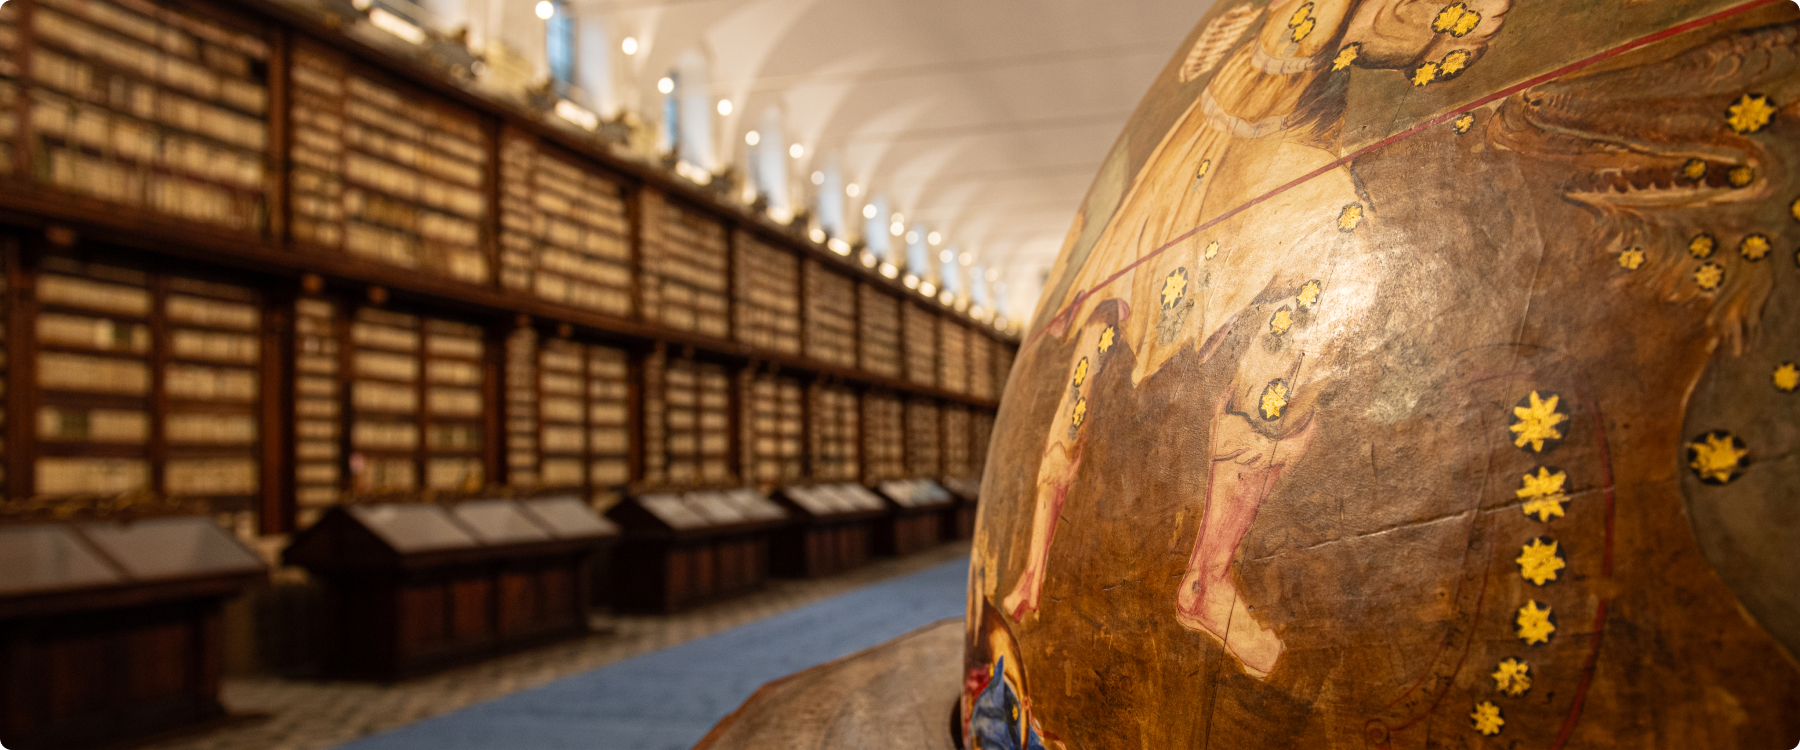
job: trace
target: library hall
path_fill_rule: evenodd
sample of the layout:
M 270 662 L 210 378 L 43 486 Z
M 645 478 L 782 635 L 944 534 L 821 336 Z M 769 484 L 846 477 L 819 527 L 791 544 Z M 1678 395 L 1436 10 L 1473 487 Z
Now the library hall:
M 1795 750 L 1800 736 L 1800 0 L 0 0 L 0 750 L 1293 750 Z

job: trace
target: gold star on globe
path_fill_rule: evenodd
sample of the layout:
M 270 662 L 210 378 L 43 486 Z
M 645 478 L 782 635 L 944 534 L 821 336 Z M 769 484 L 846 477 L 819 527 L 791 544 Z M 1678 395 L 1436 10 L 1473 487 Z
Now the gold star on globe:
M 1261 396 L 1259 405 L 1262 417 L 1267 421 L 1279 419 L 1288 403 L 1289 389 L 1284 380 L 1276 379 L 1268 384 Z
M 1692 238 L 1688 246 L 1688 250 L 1691 256 L 1697 259 L 1706 259 L 1712 255 L 1716 247 L 1716 240 L 1711 234 L 1701 233 Z
M 1447 33 L 1451 32 L 1466 10 L 1466 6 L 1461 2 L 1448 5 L 1442 9 L 1433 20 L 1432 29 L 1438 33 Z
M 1705 434 L 1688 445 L 1690 467 L 1704 481 L 1716 484 L 1726 484 L 1735 479 L 1745 462 L 1748 452 L 1734 436 L 1722 431 L 1713 431 Z
M 1465 113 L 1454 120 L 1452 124 L 1454 132 L 1461 134 L 1466 134 L 1471 128 L 1475 119 L 1473 113 Z
M 1187 283 L 1186 271 L 1178 268 L 1176 272 L 1171 272 L 1165 281 L 1161 294 L 1162 304 L 1164 308 L 1172 307 L 1184 296 Z
M 1792 362 L 1787 362 L 1776 368 L 1772 377 L 1774 387 L 1783 392 L 1791 393 L 1800 387 L 1800 367 Z
M 1114 343 L 1116 332 L 1116 328 L 1109 325 L 1103 329 L 1097 347 L 1098 353 L 1103 354 L 1107 353 L 1112 347 Z
M 1548 467 L 1539 467 L 1535 475 L 1528 473 L 1523 475 L 1520 488 L 1516 492 L 1516 497 L 1525 501 L 1522 506 L 1522 510 L 1527 516 L 1536 515 L 1540 522 L 1548 522 L 1552 516 L 1560 517 L 1564 515 L 1564 503 L 1569 500 L 1564 491 L 1567 478 L 1566 473 L 1561 471 L 1552 472 Z
M 1341 231 L 1348 232 L 1355 230 L 1360 224 L 1364 215 L 1364 209 L 1361 203 L 1352 203 L 1343 207 L 1338 218 L 1338 225 Z
M 1559 440 L 1564 436 L 1558 426 L 1567 420 L 1567 415 L 1556 411 L 1561 397 L 1553 393 L 1546 399 L 1542 398 L 1539 392 L 1534 390 L 1528 396 L 1529 406 L 1515 406 L 1513 410 L 1516 421 L 1509 428 L 1515 435 L 1515 446 L 1522 448 L 1529 444 L 1534 452 L 1542 452 L 1545 440 Z
M 1074 405 L 1071 412 L 1071 427 L 1078 428 L 1083 424 L 1088 408 L 1086 398 L 1080 398 Z
M 1732 187 L 1741 188 L 1748 186 L 1755 180 L 1755 171 L 1752 167 L 1746 166 L 1740 166 L 1732 169 L 1728 172 L 1727 177 L 1728 182 Z
M 1746 236 L 1740 243 L 1739 250 L 1741 256 L 1751 261 L 1760 261 L 1772 250 L 1772 245 L 1768 236 L 1759 233 Z
M 1505 722 L 1499 707 L 1488 701 L 1484 701 L 1475 705 L 1470 715 L 1473 728 L 1484 736 L 1493 736 L 1500 733 Z
M 1449 33 L 1455 37 L 1461 37 L 1466 35 L 1478 26 L 1482 18 L 1480 13 L 1470 10 L 1463 13 L 1458 19 Z
M 1520 567 L 1521 576 L 1535 585 L 1542 586 L 1557 579 L 1557 571 L 1566 567 L 1566 563 L 1557 553 L 1558 543 L 1543 537 L 1531 541 L 1521 549 L 1521 554 L 1515 561 Z
M 1317 280 L 1310 280 L 1301 286 L 1297 299 L 1299 309 L 1308 310 L 1315 306 L 1319 301 L 1322 291 L 1322 284 Z
M 1697 158 L 1688 160 L 1684 165 L 1682 169 L 1682 176 L 1691 181 L 1698 181 L 1704 178 L 1707 172 L 1707 163 L 1703 160 Z
M 1210 159 L 1204 159 L 1196 170 L 1196 180 L 1204 177 L 1209 173 L 1211 164 Z
M 1218 240 L 1214 240 L 1207 245 L 1204 252 L 1204 258 L 1210 260 L 1214 258 L 1220 250 L 1221 244 Z
M 1078 362 L 1074 370 L 1073 379 L 1073 387 L 1078 388 L 1084 384 L 1089 372 L 1089 361 L 1086 357 L 1082 357 Z
M 1764 128 L 1775 114 L 1777 109 L 1767 97 L 1762 95 L 1745 94 L 1727 109 L 1727 123 L 1736 133 L 1745 134 L 1757 132 Z
M 1496 670 L 1491 676 L 1496 682 L 1496 689 L 1510 696 L 1517 697 L 1528 691 L 1531 686 L 1531 679 L 1528 664 L 1515 658 L 1507 658 L 1499 663 Z
M 1468 66 L 1470 54 L 1467 50 L 1456 50 L 1447 54 L 1442 60 L 1439 66 L 1440 73 L 1444 76 L 1453 76 Z
M 1435 80 L 1439 69 L 1438 63 L 1433 62 L 1427 62 L 1419 66 L 1415 71 L 1411 78 L 1412 85 L 1416 87 L 1425 85 Z
M 1800 199 L 1796 199 L 1790 207 L 1790 213 L 1796 221 L 1800 221 Z
M 1340 71 L 1349 67 L 1359 56 L 1361 47 L 1360 43 L 1353 43 L 1341 49 L 1333 60 L 1331 69 L 1334 71 Z
M 1701 264 L 1694 274 L 1695 283 L 1704 291 L 1713 291 L 1718 289 L 1723 282 L 1724 268 L 1718 264 L 1709 262 Z
M 1618 265 L 1626 270 L 1636 270 L 1642 266 L 1646 258 L 1644 251 L 1638 247 L 1632 247 L 1621 251 L 1618 257 Z
M 1315 5 L 1311 2 L 1307 2 L 1298 7 L 1290 16 L 1287 22 L 1287 27 L 1294 28 L 1300 26 L 1308 19 L 1312 17 L 1312 11 Z
M 1314 30 L 1316 23 L 1314 19 L 1308 18 L 1300 24 L 1294 27 L 1291 36 L 1292 41 L 1297 43 L 1302 41 L 1309 36 L 1312 30 Z
M 1288 308 L 1284 307 L 1277 310 L 1272 317 L 1270 321 L 1270 332 L 1277 337 L 1287 333 L 1293 322 L 1291 312 Z
M 1552 619 L 1552 609 L 1535 601 L 1529 601 L 1516 612 L 1516 635 L 1528 645 L 1547 643 L 1557 628 Z

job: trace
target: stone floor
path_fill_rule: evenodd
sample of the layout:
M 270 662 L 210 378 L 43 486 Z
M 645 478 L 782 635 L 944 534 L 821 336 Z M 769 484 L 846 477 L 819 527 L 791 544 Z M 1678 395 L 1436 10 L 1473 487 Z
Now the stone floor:
M 294 680 L 266 677 L 225 680 L 222 699 L 234 714 L 267 714 L 267 719 L 249 720 L 150 746 L 154 750 L 322 750 L 360 737 L 405 725 L 649 652 L 665 648 L 779 614 L 875 582 L 910 573 L 969 554 L 966 542 L 951 543 L 905 558 L 881 561 L 856 571 L 818 581 L 776 581 L 760 592 L 673 615 L 659 616 L 595 615 L 593 625 L 601 633 L 393 684 Z

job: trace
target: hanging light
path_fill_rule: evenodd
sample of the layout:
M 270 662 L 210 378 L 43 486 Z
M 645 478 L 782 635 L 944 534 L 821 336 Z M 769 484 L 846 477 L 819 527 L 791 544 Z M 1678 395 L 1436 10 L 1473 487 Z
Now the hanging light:
M 992 282 L 997 281 L 999 275 L 996 268 L 988 268 L 985 273 L 985 277 L 987 281 Z
M 628 36 L 621 41 L 621 51 L 626 55 L 635 55 L 638 50 L 638 41 L 633 37 Z
M 917 232 L 907 232 L 905 235 L 905 241 L 910 245 L 918 242 L 918 236 Z
M 895 222 L 890 225 L 890 232 L 892 236 L 898 237 L 905 233 L 904 227 L 901 223 Z
M 753 130 L 746 133 L 745 138 L 747 145 L 754 146 L 758 145 L 760 141 L 760 135 L 758 131 Z
M 877 207 L 873 204 L 868 204 L 864 206 L 862 213 L 866 219 L 874 219 L 877 213 Z
M 790 146 L 788 151 L 790 156 L 797 159 L 802 157 L 804 153 L 804 148 L 801 144 L 795 143 Z
M 824 175 L 822 171 L 814 171 L 811 176 L 811 182 L 815 185 L 822 185 L 824 179 Z
M 947 263 L 951 262 L 955 256 L 950 250 L 947 249 L 939 252 L 939 256 L 940 262 Z
M 555 4 L 549 0 L 540 0 L 535 7 L 535 14 L 541 19 L 548 20 L 554 16 L 556 11 Z
M 890 215 L 890 219 L 893 223 L 900 224 L 904 223 L 905 219 L 903 214 L 896 212 Z
M 665 76 L 660 79 L 657 83 L 657 89 L 664 94 L 670 94 L 674 89 L 674 81 L 671 77 Z
M 972 265 L 973 257 L 971 253 L 967 252 L 962 252 L 958 258 L 959 263 L 964 266 Z
M 849 183 L 845 188 L 846 194 L 852 198 L 857 197 L 860 193 L 860 186 L 855 183 Z
M 730 99 L 722 99 L 718 101 L 717 110 L 721 116 L 729 116 L 733 110 L 733 105 Z
M 942 242 L 942 237 L 940 233 L 932 230 L 927 236 L 928 244 L 935 246 Z

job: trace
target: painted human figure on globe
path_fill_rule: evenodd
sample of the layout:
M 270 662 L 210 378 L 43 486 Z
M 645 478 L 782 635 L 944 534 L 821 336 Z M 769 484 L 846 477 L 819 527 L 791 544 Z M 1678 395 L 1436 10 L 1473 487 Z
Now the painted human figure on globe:
M 1009 384 L 989 463 L 971 581 L 964 730 L 975 747 L 1250 746 L 1419 747 L 1606 742 L 1650 746 L 1792 747 L 1800 735 L 1800 708 L 1800 572 L 1779 551 L 1800 543 L 1800 467 L 1786 459 L 1800 418 L 1800 278 L 1800 10 L 1779 1 L 1582 0 L 1550 4 L 1500 0 L 1222 0 L 1155 83 L 1108 159 L 1070 233 Z

